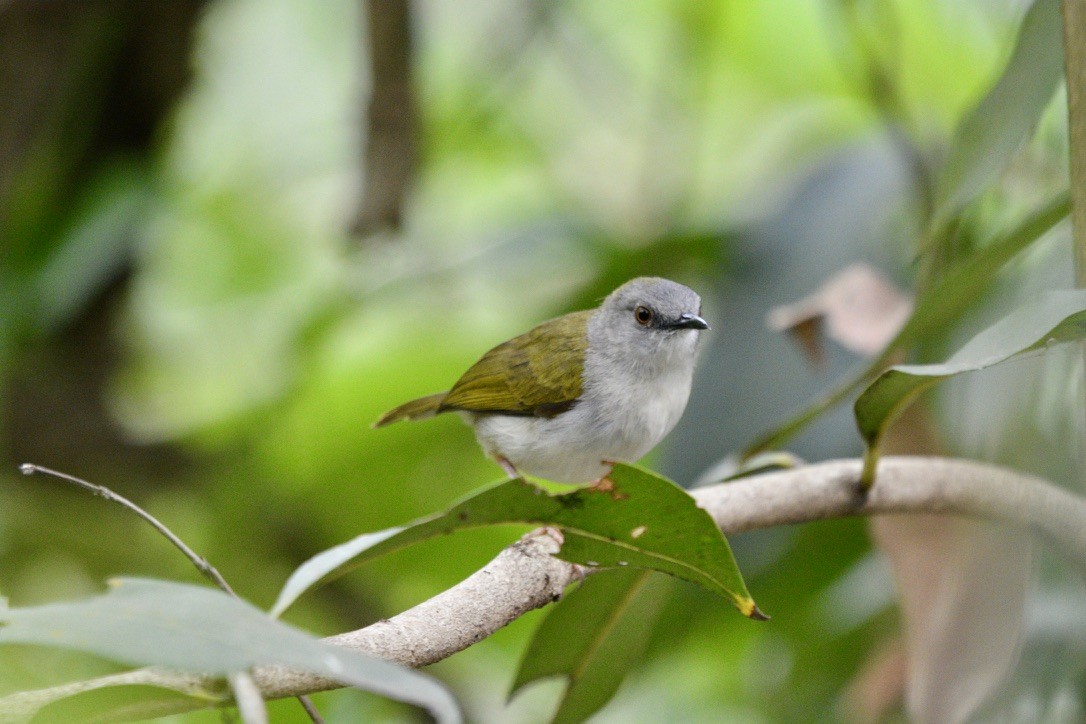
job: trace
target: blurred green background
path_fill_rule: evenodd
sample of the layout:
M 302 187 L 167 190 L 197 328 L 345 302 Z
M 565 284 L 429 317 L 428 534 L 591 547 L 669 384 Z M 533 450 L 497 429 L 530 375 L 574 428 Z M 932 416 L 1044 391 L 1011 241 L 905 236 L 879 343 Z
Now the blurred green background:
M 794 411 L 857 363 L 834 345 L 821 368 L 763 322 L 769 308 L 800 298 L 853 261 L 866 261 L 911 288 L 933 173 L 960 119 L 991 86 L 1010 54 L 1026 4 L 1009 0 L 781 0 L 772 2 L 447 0 L 381 1 L 226 0 L 15 2 L 0 5 L 0 592 L 18 606 L 88 595 L 115 574 L 197 580 L 190 564 L 132 515 L 52 480 L 17 476 L 17 463 L 36 462 L 107 485 L 143 505 L 215 564 L 243 597 L 267 607 L 292 569 L 309 556 L 358 533 L 395 525 L 436 510 L 501 474 L 454 416 L 374 431 L 368 426 L 385 408 L 447 387 L 482 351 L 546 317 L 591 305 L 618 284 L 641 273 L 672 277 L 700 291 L 711 324 L 687 416 L 648 462 L 684 485 Z M 899 626 L 892 581 L 859 520 L 744 535 L 733 542 L 752 593 L 775 620 L 755 626 L 705 591 L 678 584 L 648 655 L 598 721 L 772 721 L 863 719 L 865 697 L 886 684 L 878 717 L 901 718 L 900 677 L 871 669 Z M 1011 463 L 1075 485 L 1080 441 L 1068 423 L 1074 355 L 952 384 L 938 402 L 949 449 Z M 519 531 L 486 529 L 428 543 L 375 562 L 305 597 L 287 619 L 322 635 L 355 628 L 431 597 L 483 564 Z M 1081 586 L 1050 562 L 1034 595 L 1042 621 L 999 711 L 1083 717 Z M 450 684 L 475 722 L 545 721 L 561 688 L 556 681 L 504 700 L 539 611 L 430 670 Z M 1066 123 L 1062 90 L 1002 181 L 971 208 L 953 251 L 964 255 L 1066 179 Z M 960 323 L 918 353 L 934 359 L 1032 290 L 1071 284 L 1066 228 L 1044 241 Z M 0 693 L 111 671 L 107 662 L 52 651 L 9 647 L 0 652 Z M 846 407 L 822 418 L 791 445 L 807 459 L 857 455 L 862 450 Z M 331 721 L 418 719 L 418 714 L 355 691 L 315 697 Z M 296 701 L 272 705 L 276 721 L 303 720 Z

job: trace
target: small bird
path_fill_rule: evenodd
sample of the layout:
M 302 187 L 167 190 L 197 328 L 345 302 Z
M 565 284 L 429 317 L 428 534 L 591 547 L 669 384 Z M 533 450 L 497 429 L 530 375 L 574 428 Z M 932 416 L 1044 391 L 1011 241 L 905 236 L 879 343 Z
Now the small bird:
M 583 483 L 602 480 L 616 461 L 633 462 L 648 453 L 679 421 L 689 398 L 700 332 L 710 327 L 700 315 L 701 298 L 688 287 L 660 277 L 635 278 L 616 289 L 595 309 L 570 313 L 543 323 L 521 335 L 494 347 L 464 373 L 450 390 L 410 401 L 386 413 L 372 426 L 379 427 L 401 420 L 424 419 L 443 412 L 457 412 L 472 426 L 483 450 L 514 478 L 521 472 L 558 482 Z

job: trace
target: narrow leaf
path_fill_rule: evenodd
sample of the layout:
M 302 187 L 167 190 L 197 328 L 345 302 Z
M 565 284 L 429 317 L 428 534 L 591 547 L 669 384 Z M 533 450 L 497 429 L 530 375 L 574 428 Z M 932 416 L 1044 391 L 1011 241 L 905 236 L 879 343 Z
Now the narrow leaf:
M 956 131 L 951 150 L 936 184 L 935 227 L 941 226 L 974 199 L 1004 168 L 1035 126 L 1054 93 L 1063 73 L 1062 27 L 1059 0 L 1035 0 L 1023 18 L 1015 48 L 1000 78 L 972 112 L 967 115 Z
M 245 671 L 231 673 L 228 678 L 231 690 L 234 696 L 235 705 L 244 724 L 268 724 L 268 715 L 266 705 L 260 691 L 250 675 Z
M 412 670 L 323 643 L 313 636 L 274 620 L 252 605 L 210 588 L 172 582 L 141 579 L 117 579 L 107 594 L 80 601 L 0 611 L 0 643 L 36 644 L 83 651 L 132 665 L 153 665 L 178 670 L 224 676 L 258 666 L 276 664 L 332 678 L 343 683 L 426 708 L 440 721 L 460 722 L 459 708 L 450 693 L 435 679 Z
M 1031 213 L 1001 237 L 979 249 L 967 259 L 951 267 L 928 287 L 918 300 L 913 313 L 888 349 L 896 351 L 906 349 L 935 333 L 943 330 L 974 305 L 983 292 L 990 286 L 996 274 L 1012 259 L 1046 234 L 1070 214 L 1070 192 L 1064 191 L 1054 196 Z M 884 366 L 887 355 L 881 357 Z
M 360 535 L 344 543 L 325 550 L 307 560 L 291 574 L 269 613 L 273 618 L 278 618 L 299 596 L 322 580 L 330 573 L 339 569 L 366 550 L 403 531 L 404 527 L 396 527 L 385 530 Z
M 805 464 L 804 460 L 787 451 L 770 451 L 756 454 L 746 459 L 735 453 L 730 454 L 711 466 L 698 477 L 690 487 L 695 488 L 761 474 L 772 471 L 799 467 Z
M 302 593 L 317 582 L 373 558 L 420 541 L 462 529 L 499 524 L 522 523 L 550 525 L 560 528 L 566 538 L 558 557 L 571 562 L 599 567 L 630 566 L 657 570 L 699 584 L 730 599 L 743 614 L 755 618 L 763 617 L 747 590 L 725 538 L 705 511 L 699 508 L 685 491 L 665 478 L 630 465 L 616 464 L 604 484 L 554 495 L 520 478 L 502 482 L 473 495 L 440 514 L 425 518 L 400 529 L 362 536 L 310 559 L 290 577 L 272 611 L 282 612 Z
M 1044 349 L 1053 344 L 1086 338 L 1086 290 L 1049 292 L 1036 302 L 1021 307 L 977 335 L 944 363 L 924 365 L 900 365 L 892 367 L 881 374 L 864 390 L 855 403 L 856 423 L 867 446 L 862 479 L 866 486 L 873 482 L 880 438 L 887 427 L 905 407 L 924 391 L 950 376 L 986 368 L 1017 356 Z
M 602 572 L 589 578 L 578 588 L 563 598 L 549 613 L 537 630 L 526 651 L 512 689 L 511 696 L 528 684 L 547 677 L 562 676 L 568 680 L 568 685 L 554 718 L 554 722 L 581 722 L 602 708 L 614 695 L 628 671 L 642 659 L 660 612 L 667 598 L 666 579 L 652 578 L 648 571 L 624 569 Z

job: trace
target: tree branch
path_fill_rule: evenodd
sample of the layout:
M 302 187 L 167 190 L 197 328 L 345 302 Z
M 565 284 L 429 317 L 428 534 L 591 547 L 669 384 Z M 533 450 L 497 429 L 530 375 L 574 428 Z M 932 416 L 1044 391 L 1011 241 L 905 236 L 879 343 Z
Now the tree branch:
M 958 458 L 891 457 L 881 460 L 877 484 L 866 494 L 859 482 L 860 460 L 833 461 L 755 476 L 692 491 L 692 495 L 727 535 L 768 527 L 841 517 L 917 513 L 933 513 L 992 519 L 1039 534 L 1075 562 L 1086 569 L 1086 500 L 1040 479 L 1005 468 Z M 526 613 L 554 601 L 579 575 L 572 565 L 553 558 L 560 545 L 553 535 L 544 530 L 528 534 L 460 584 L 390 619 L 326 639 L 330 643 L 412 667 L 433 664 L 476 643 Z M 138 683 L 204 691 L 214 687 L 208 679 L 149 669 L 15 695 L 0 699 L 0 719 L 65 694 L 106 686 Z M 339 687 L 335 681 L 277 667 L 254 670 L 251 676 L 265 699 L 293 696 Z M 130 716 L 155 716 L 178 711 L 179 707 L 198 708 L 202 701 L 148 702 L 124 713 Z

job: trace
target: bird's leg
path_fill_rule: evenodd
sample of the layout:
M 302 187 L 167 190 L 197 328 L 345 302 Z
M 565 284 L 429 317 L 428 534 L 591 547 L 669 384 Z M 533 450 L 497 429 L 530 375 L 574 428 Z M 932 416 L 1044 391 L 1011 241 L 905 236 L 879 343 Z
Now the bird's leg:
M 516 478 L 521 477 L 515 466 L 507 459 L 500 455 L 495 455 L 495 460 L 509 476 L 511 478 Z

